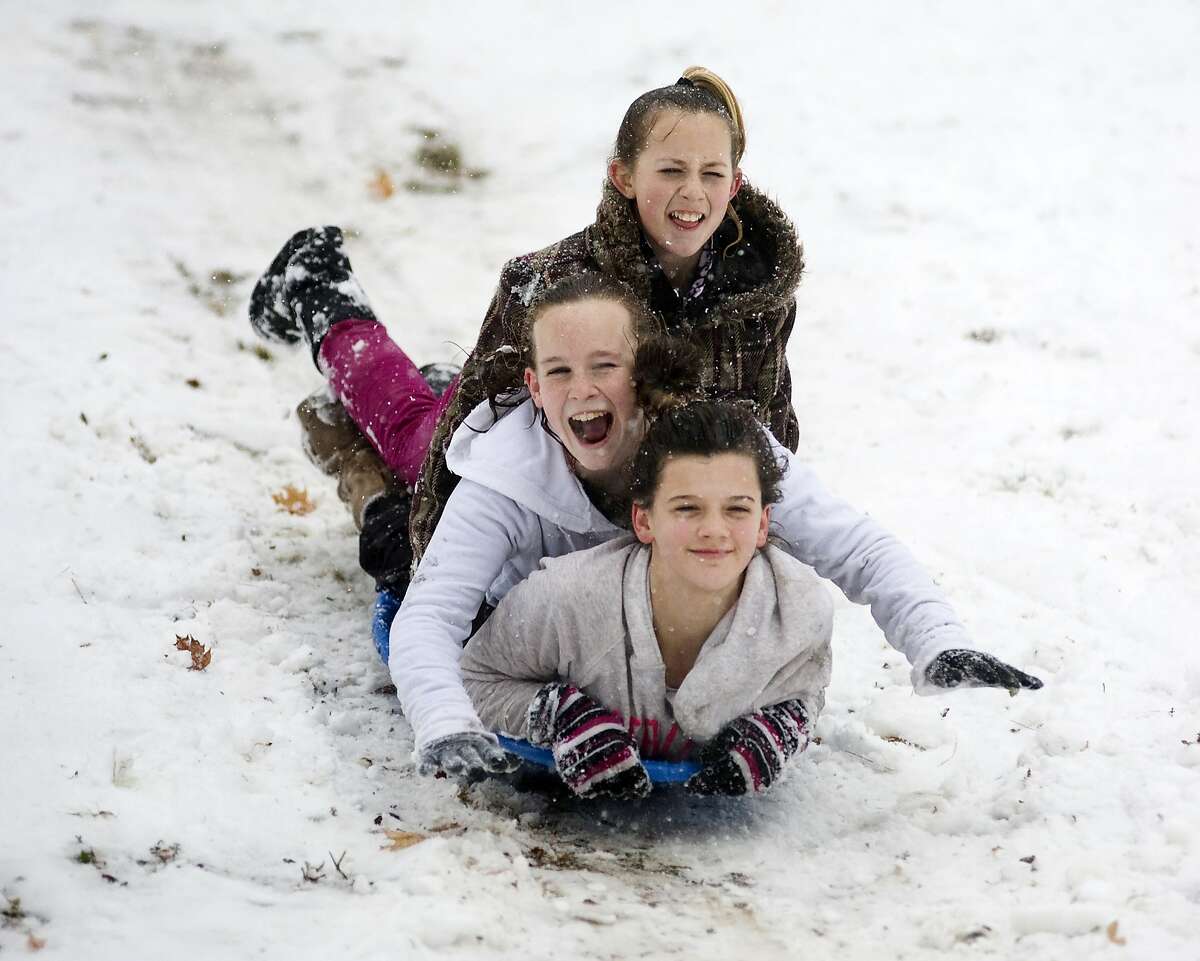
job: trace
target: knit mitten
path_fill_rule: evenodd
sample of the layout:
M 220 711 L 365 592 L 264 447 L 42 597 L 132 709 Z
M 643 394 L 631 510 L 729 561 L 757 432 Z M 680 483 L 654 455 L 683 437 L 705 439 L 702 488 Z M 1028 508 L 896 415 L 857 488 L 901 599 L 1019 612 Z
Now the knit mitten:
M 965 649 L 952 649 L 940 652 L 930 664 L 926 671 L 926 679 L 934 686 L 950 689 L 960 687 L 999 687 L 1008 689 L 1012 695 L 1019 689 L 1038 690 L 1044 683 L 1036 677 L 1025 673 L 984 652 Z
M 529 739 L 533 744 L 551 748 L 559 774 L 570 790 L 580 798 L 633 798 L 646 796 L 651 791 L 651 782 L 638 754 L 637 748 L 621 717 L 572 685 L 555 682 L 542 687 L 531 701 L 529 709 Z
M 694 794 L 735 796 L 766 791 L 778 778 L 789 759 L 803 751 L 810 741 L 806 714 L 800 701 L 794 699 L 775 704 L 736 719 L 723 728 L 700 752 L 701 769 L 686 782 L 685 789 Z
M 315 362 L 323 339 L 331 326 L 341 320 L 353 318 L 372 320 L 376 318 L 344 252 L 342 231 L 336 225 L 302 230 L 289 239 L 257 282 L 251 296 L 249 314 L 251 325 L 263 338 L 292 344 L 303 339 L 310 348 Z

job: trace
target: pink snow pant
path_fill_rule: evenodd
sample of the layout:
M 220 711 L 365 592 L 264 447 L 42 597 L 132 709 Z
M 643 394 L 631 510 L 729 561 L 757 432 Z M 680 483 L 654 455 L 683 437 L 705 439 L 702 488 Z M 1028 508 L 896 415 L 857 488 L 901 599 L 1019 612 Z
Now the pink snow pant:
M 392 341 L 383 325 L 374 320 L 347 319 L 333 325 L 323 340 L 319 352 L 320 365 L 336 395 L 388 467 L 408 486 L 415 484 L 439 418 L 452 399 L 458 384 L 457 377 L 440 397 L 436 396 L 410 358 Z

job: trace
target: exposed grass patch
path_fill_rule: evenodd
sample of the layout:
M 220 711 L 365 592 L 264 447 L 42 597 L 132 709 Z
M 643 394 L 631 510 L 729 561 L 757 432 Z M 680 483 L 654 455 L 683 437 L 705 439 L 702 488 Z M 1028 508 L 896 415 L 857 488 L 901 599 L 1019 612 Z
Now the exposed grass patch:
M 226 316 L 242 299 L 241 294 L 234 288 L 248 278 L 249 274 L 236 272 L 221 268 L 212 270 L 204 277 L 197 276 L 182 260 L 173 258 L 172 262 L 179 276 L 185 281 L 189 293 L 217 316 Z
M 265 363 L 273 363 L 276 357 L 266 348 L 260 344 L 254 344 L 248 345 L 240 340 L 237 340 L 237 349 L 240 351 L 249 352 Z
M 411 156 L 422 175 L 405 180 L 404 187 L 410 192 L 451 194 L 457 192 L 465 181 L 475 181 L 485 178 L 489 172 L 482 168 L 470 166 L 466 163 L 462 149 L 459 144 L 448 138 L 442 132 L 430 128 L 416 127 L 412 130 L 420 139 Z

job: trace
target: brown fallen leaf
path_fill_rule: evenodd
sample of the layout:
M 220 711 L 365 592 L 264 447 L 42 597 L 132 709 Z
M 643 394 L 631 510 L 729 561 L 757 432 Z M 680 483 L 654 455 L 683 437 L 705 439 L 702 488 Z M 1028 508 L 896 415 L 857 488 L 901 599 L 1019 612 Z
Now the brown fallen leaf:
M 1106 930 L 1108 939 L 1111 943 L 1118 945 L 1126 945 L 1126 939 L 1118 934 L 1118 928 L 1119 922 L 1115 920 L 1108 925 Z
M 395 185 L 389 174 L 384 169 L 378 169 L 375 175 L 368 183 L 368 190 L 372 197 L 381 201 L 389 199 L 395 192 Z
M 405 849 L 426 840 L 426 836 L 418 833 L 394 830 L 386 830 L 385 834 L 389 840 L 389 844 L 381 847 L 381 850 L 397 851 Z
M 311 500 L 306 489 L 299 489 L 289 484 L 282 490 L 273 494 L 272 498 L 279 507 L 294 515 L 306 515 L 314 510 L 315 506 Z
M 186 651 L 191 655 L 192 663 L 187 670 L 201 671 L 209 666 L 212 656 L 212 650 L 206 647 L 200 642 L 189 634 L 184 636 L 176 635 L 175 649 Z
M 35 952 L 43 949 L 46 945 L 46 939 L 42 938 L 38 938 L 31 931 L 28 935 L 27 944 L 28 949 Z

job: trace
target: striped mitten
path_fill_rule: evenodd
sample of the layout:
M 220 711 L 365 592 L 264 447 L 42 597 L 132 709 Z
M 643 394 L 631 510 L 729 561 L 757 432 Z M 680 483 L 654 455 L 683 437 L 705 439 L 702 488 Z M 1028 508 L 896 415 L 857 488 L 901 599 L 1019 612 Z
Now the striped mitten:
M 531 701 L 529 709 L 529 738 L 532 744 L 551 748 L 559 775 L 575 795 L 582 798 L 633 798 L 646 796 L 652 790 L 649 777 L 639 757 L 636 745 L 621 717 L 572 685 L 555 682 L 542 687 Z
M 700 753 L 701 769 L 686 782 L 686 789 L 694 794 L 735 796 L 766 791 L 779 776 L 788 760 L 803 751 L 809 743 L 807 717 L 800 701 L 794 698 L 733 720 Z

